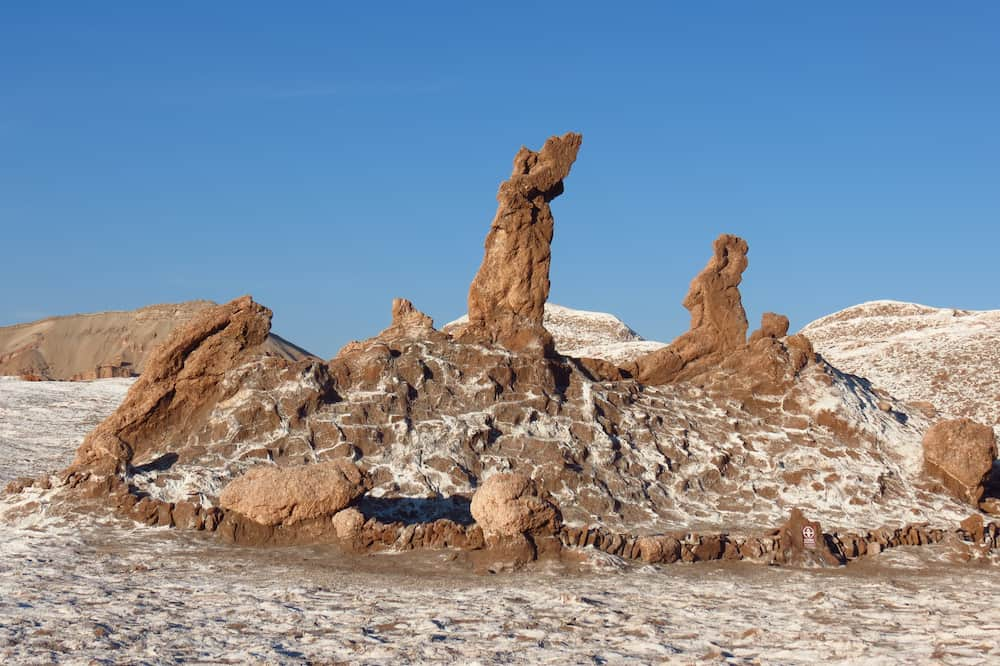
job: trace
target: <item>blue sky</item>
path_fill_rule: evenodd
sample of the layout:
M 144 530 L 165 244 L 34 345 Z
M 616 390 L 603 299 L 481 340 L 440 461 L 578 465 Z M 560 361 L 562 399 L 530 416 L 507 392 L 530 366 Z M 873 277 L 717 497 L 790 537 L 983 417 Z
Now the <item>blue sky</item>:
M 375 334 L 388 323 L 391 298 L 404 295 L 442 324 L 461 314 L 495 207 L 495 193 L 522 143 L 537 149 L 548 135 L 579 130 L 585 141 L 562 198 L 556 199 L 551 300 L 567 306 L 613 312 L 649 338 L 672 339 L 689 321 L 680 301 L 719 232 L 745 236 L 752 250 L 742 292 L 753 326 L 766 309 L 787 313 L 795 329 L 822 315 L 865 300 L 889 298 L 976 309 L 998 308 L 1000 214 L 1000 4 L 984 2 L 700 3 L 187 3 L 37 3 L 0 9 L 0 325 L 51 315 L 201 298 L 223 301 L 248 292 L 275 311 L 274 330 L 322 356 L 332 356 L 343 343 Z

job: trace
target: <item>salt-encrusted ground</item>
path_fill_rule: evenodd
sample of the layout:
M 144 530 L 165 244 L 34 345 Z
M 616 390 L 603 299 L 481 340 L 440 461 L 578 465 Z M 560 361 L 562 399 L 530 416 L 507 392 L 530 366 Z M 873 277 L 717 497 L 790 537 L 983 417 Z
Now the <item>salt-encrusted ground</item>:
M 947 546 L 899 549 L 850 567 L 834 570 L 794 570 L 739 563 L 632 568 L 605 557 L 579 571 L 550 566 L 528 573 L 480 577 L 450 567 L 444 552 L 347 558 L 325 548 L 256 550 L 226 546 L 197 533 L 140 527 L 108 517 L 25 514 L 0 500 L 0 663 L 333 663 L 656 663 L 660 662 L 801 663 L 995 663 L 1000 657 L 1000 578 L 996 562 L 950 563 Z M 0 383 L 0 479 L 63 465 L 88 427 L 114 408 L 128 384 L 119 380 L 81 384 L 24 383 L 3 379 Z M 32 489 L 17 502 L 42 499 Z
M 816 350 L 840 369 L 866 378 L 879 387 L 904 400 L 930 402 L 945 416 L 965 416 L 991 426 L 1000 434 L 1000 366 L 997 354 L 1000 347 L 1000 310 L 976 311 L 930 307 L 918 304 L 884 300 L 863 303 L 826 316 L 807 325 L 802 331 L 814 343 Z

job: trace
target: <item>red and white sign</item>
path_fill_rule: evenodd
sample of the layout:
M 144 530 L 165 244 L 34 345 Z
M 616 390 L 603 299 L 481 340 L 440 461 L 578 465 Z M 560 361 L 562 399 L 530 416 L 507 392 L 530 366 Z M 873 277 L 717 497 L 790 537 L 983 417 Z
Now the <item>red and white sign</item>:
M 816 530 L 811 526 L 807 525 L 802 528 L 803 545 L 807 549 L 814 550 L 816 547 Z

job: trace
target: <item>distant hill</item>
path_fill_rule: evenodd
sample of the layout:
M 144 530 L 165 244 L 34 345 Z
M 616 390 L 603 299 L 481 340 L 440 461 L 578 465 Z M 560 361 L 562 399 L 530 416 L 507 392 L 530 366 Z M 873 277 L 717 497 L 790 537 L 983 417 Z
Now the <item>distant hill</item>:
M 647 340 L 615 316 L 607 313 L 578 310 L 546 302 L 544 309 L 544 325 L 554 339 L 557 351 L 562 354 L 575 357 L 599 358 L 621 365 L 651 351 L 664 347 L 666 343 Z M 445 325 L 443 330 L 450 331 L 467 324 L 467 314 Z
M 0 375 L 15 375 L 57 380 L 82 380 L 109 377 L 127 377 L 141 374 L 149 353 L 167 337 L 174 328 L 189 321 L 197 312 L 215 304 L 205 299 L 175 304 L 157 304 L 130 311 L 115 311 L 54 317 L 0 328 Z M 312 356 L 309 352 L 278 336 L 271 334 L 264 348 L 274 355 L 293 360 Z
M 875 385 L 904 400 L 929 402 L 946 415 L 965 416 L 995 427 L 1000 423 L 1000 310 L 976 311 L 932 307 L 911 303 L 882 300 L 853 306 L 810 323 L 802 331 L 827 360 L 842 370 L 867 378 Z

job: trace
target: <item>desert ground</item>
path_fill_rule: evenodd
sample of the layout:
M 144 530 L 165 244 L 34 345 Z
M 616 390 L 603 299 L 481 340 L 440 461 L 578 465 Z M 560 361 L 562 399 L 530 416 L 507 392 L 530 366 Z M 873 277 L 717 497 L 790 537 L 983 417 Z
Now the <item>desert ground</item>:
M 987 664 L 1000 658 L 1000 582 L 995 555 L 958 562 L 950 545 L 903 547 L 836 569 L 797 569 L 742 563 L 636 565 L 587 547 L 579 566 L 543 562 L 522 572 L 480 575 L 447 567 L 448 551 L 348 556 L 327 547 L 251 548 L 223 544 L 203 533 L 140 525 L 97 509 L 45 510 L 46 491 L 32 489 L 0 501 L 0 662 L 29 664 L 206 663 L 580 663 L 916 663 Z M 114 379 L 75 383 L 22 381 L 0 378 L 0 483 L 26 469 L 57 469 L 68 463 L 84 434 L 117 406 L 132 380 Z M 44 510 L 23 511 L 33 501 Z

